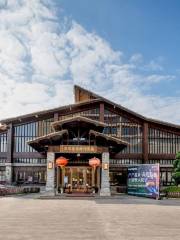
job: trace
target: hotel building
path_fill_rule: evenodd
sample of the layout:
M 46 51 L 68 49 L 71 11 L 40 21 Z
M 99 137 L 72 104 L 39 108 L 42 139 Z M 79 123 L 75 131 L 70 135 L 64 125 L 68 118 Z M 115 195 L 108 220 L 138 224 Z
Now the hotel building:
M 71 190 L 72 192 L 85 191 L 90 190 L 95 187 L 101 195 L 108 195 L 113 191 L 117 191 L 122 192 L 126 190 L 127 178 L 127 167 L 139 164 L 151 164 L 160 163 L 161 186 L 166 186 L 172 184 L 172 168 L 175 155 L 180 149 L 180 125 L 178 125 L 148 118 L 143 116 L 105 98 L 78 86 L 74 86 L 74 93 L 75 103 L 70 105 L 20 116 L 3 120 L 1 120 L 0 135 L 0 184 L 28 184 L 45 185 L 47 191 L 52 191 L 56 188 L 63 186 L 65 191 Z M 68 158 L 68 163 L 64 168 L 60 169 L 56 164 L 56 159 L 60 157 Z M 94 157 L 98 158 L 102 163 L 94 169 L 89 164 L 89 159 Z

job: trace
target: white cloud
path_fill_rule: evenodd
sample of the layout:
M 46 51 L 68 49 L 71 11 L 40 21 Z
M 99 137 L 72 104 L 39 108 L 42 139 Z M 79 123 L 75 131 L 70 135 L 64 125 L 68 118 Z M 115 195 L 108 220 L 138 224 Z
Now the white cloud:
M 134 64 L 141 64 L 143 62 L 143 58 L 142 54 L 138 53 L 135 54 L 130 57 L 130 62 Z
M 80 25 L 76 22 L 64 19 L 56 14 L 56 9 L 52 0 L 0 0 L 0 99 L 1 103 L 0 108 L 0 119 L 8 117 L 67 104 L 73 102 L 73 84 L 78 84 L 89 89 L 94 91 L 123 105 L 148 116 L 179 123 L 180 115 L 176 109 L 180 107 L 180 98 L 154 96 L 145 94 L 144 91 L 145 87 L 153 86 L 161 81 L 173 81 L 175 76 L 167 75 L 162 72 L 164 68 L 161 67 L 162 59 L 151 60 L 147 65 L 144 62 L 143 56 L 139 53 L 133 55 L 128 62 L 124 62 L 122 52 L 114 51 L 109 44 L 95 33 L 88 32 Z
M 157 58 L 152 60 L 147 64 L 145 65 L 145 69 L 151 71 L 163 71 L 164 67 L 163 66 L 164 62 L 164 58 L 163 57 L 159 57 Z

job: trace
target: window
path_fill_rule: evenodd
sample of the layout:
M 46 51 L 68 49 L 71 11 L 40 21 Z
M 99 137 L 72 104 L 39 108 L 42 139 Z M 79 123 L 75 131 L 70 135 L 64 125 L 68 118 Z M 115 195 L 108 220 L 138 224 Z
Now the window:
M 4 183 L 6 181 L 5 168 L 4 167 L 0 167 L 0 183 Z
M 106 124 L 109 126 L 104 129 L 104 133 L 108 135 L 120 138 L 122 140 L 126 141 L 131 144 L 124 149 L 123 149 L 121 153 L 142 153 L 142 126 L 138 123 L 129 119 L 126 117 L 116 114 L 105 108 L 105 114 L 104 119 Z
M 27 144 L 27 141 L 29 141 L 35 138 L 40 136 L 45 135 L 51 132 L 51 124 L 53 121 L 53 119 L 54 118 L 35 122 L 19 125 L 14 127 L 14 139 L 15 144 L 14 148 L 15 152 L 35 152 L 35 150 Z
M 14 163 L 18 163 L 29 164 L 46 164 L 47 161 L 46 158 L 15 158 L 14 161 Z
M 119 171 L 111 171 L 110 174 L 110 185 L 113 186 L 123 186 L 127 185 L 127 170 L 128 169 L 124 168 Z
M 174 181 L 172 177 L 172 170 L 163 168 L 162 170 L 161 168 L 160 175 L 160 182 L 162 186 L 166 186 L 173 185 L 174 183 Z
M 0 136 L 0 152 L 7 152 L 7 133 L 1 133 Z
M 164 153 L 167 154 L 174 154 L 180 151 L 180 136 L 176 135 L 177 134 L 167 132 L 157 129 L 153 128 L 149 128 L 149 153 L 155 154 L 159 153 L 160 154 Z
M 14 179 L 17 183 L 21 184 L 25 183 L 26 184 L 45 184 L 46 180 L 46 167 L 14 167 Z
M 110 159 L 110 166 L 115 166 L 113 165 L 117 166 L 120 165 L 118 166 L 125 165 L 131 165 L 136 164 L 134 165 L 139 164 L 143 163 L 142 162 L 142 160 L 140 159 Z

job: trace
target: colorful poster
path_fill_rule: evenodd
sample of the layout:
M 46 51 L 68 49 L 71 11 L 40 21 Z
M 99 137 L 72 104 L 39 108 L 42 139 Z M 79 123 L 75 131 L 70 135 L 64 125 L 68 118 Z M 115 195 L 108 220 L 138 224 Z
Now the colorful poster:
M 155 199 L 159 198 L 159 180 L 160 176 L 159 175 L 159 164 L 144 164 L 140 165 L 128 167 L 128 194 L 132 195 L 149 197 L 150 198 L 155 198 Z

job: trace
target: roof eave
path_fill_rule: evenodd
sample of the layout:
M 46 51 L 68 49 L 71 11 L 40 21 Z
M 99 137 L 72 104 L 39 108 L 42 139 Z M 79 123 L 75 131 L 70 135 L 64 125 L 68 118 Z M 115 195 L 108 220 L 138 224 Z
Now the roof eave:
M 115 108 L 113 109 L 117 108 L 126 112 L 132 116 L 141 120 L 148 123 L 157 124 L 164 127 L 164 126 L 167 127 L 180 130 L 180 125 L 175 124 L 154 119 L 148 118 L 120 105 L 113 102 L 94 93 L 88 90 L 82 88 L 77 85 L 75 85 L 76 89 L 77 87 L 92 94 L 97 98 L 80 102 L 64 106 L 42 111 L 32 113 L 11 118 L 4 119 L 0 121 L 2 124 L 17 123 L 22 123 L 28 121 L 28 120 L 33 118 L 33 120 L 37 119 L 37 121 L 40 117 L 44 117 L 49 114 L 53 114 L 55 112 L 60 112 L 64 110 L 72 110 L 72 108 L 88 104 L 102 102 L 112 105 Z

